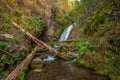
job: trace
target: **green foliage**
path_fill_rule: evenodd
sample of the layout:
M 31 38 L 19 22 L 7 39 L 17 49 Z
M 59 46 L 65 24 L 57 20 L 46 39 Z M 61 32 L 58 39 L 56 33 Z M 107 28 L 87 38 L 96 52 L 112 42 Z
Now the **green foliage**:
M 15 62 L 19 63 L 26 55 L 25 52 L 20 52 L 16 54 L 10 54 L 10 56 L 13 61 L 11 61 L 12 63 L 14 61 Z
M 69 50 L 66 54 L 66 58 L 69 60 L 72 56 L 72 52 L 70 51 Z
M 22 71 L 18 78 L 18 80 L 25 80 L 25 73 L 26 72 Z
M 2 19 L 0 21 L 0 25 L 3 25 L 2 30 L 4 31 L 10 28 L 11 28 L 11 24 L 8 20 Z
M 16 10 L 16 12 L 15 10 L 13 14 L 15 17 L 19 17 L 19 19 L 22 15 L 22 11 L 20 10 Z
M 81 40 L 79 41 L 78 41 L 75 43 L 78 49 L 79 53 L 79 55 L 88 54 L 94 54 L 94 45 L 92 41 L 87 41 Z
M 58 15 L 56 18 L 56 22 L 60 23 L 61 24 L 66 24 L 70 22 L 68 20 L 70 16 L 67 12 L 66 14 L 62 15 Z
M 20 31 L 22 30 L 16 30 L 17 34 L 20 34 L 16 36 L 16 39 L 19 41 L 25 41 L 26 39 L 26 35 L 25 34 Z
M 76 45 L 78 49 L 79 53 L 78 58 L 79 63 L 83 64 L 87 67 L 91 67 L 92 66 L 98 73 L 105 74 L 109 75 L 112 80 L 117 80 L 118 78 L 118 74 L 120 74 L 120 70 L 119 72 L 120 67 L 119 67 L 120 62 L 119 57 L 120 59 L 120 45 L 119 30 L 120 30 L 118 25 L 116 24 L 120 24 L 119 21 L 120 20 L 117 20 L 118 15 L 114 16 L 110 16 L 113 15 L 116 13 L 117 13 L 117 7 L 113 4 L 120 4 L 110 0 L 106 1 L 102 0 L 101 1 L 93 0 L 82 0 L 79 2 L 76 1 L 76 5 L 74 9 L 70 12 L 71 18 L 77 25 L 80 29 L 80 40 L 82 41 L 76 42 Z M 90 61 L 94 61 L 94 63 L 90 64 L 88 62 Z M 112 76 L 114 77 L 111 77 Z
M 12 18 L 16 23 L 21 24 L 21 19 L 22 21 L 21 15 L 22 17 L 22 11 L 20 10 L 15 10 L 11 16 Z
M 39 34 L 40 34 L 40 32 L 42 29 L 44 25 L 44 21 L 43 20 L 39 18 L 35 18 L 31 16 L 27 16 L 29 17 L 25 17 L 24 21 L 22 22 L 22 26 L 23 26 L 25 30 L 29 31 L 30 33 L 34 35 Z
M 25 52 L 19 52 L 21 53 L 17 53 L 15 54 L 9 53 L 9 55 L 7 56 L 4 55 L 0 57 L 0 71 L 4 72 L 2 73 L 0 73 L 0 75 L 2 75 L 4 77 L 8 76 L 7 75 L 6 71 L 8 71 L 8 68 L 13 67 L 15 65 L 16 65 L 21 62 L 26 55 L 25 56 Z
M 66 57 L 70 57 L 72 54 L 72 52 L 68 51 L 66 55 L 68 56 Z
M 110 18 L 109 19 L 108 14 L 109 16 L 112 11 L 112 9 L 108 9 L 109 7 L 106 8 L 106 7 L 101 10 L 102 11 L 96 10 L 94 11 L 93 15 L 86 19 L 86 23 L 80 28 L 83 28 L 85 32 L 86 31 L 93 32 L 94 29 L 94 33 L 96 31 L 98 31 L 99 34 L 99 32 L 103 33 L 108 30 L 111 26 L 112 22 Z M 107 11 L 108 12 L 105 11 L 106 9 Z
M 7 57 L 3 55 L 0 59 L 0 62 L 4 64 L 9 64 L 9 59 Z
M 40 33 L 40 32 L 43 28 L 44 22 L 42 19 L 36 19 L 38 18 L 32 20 L 34 21 L 30 22 L 34 24 L 31 25 L 34 27 L 33 33 L 34 31 L 34 35 L 35 33 L 36 35 Z
M 75 43 L 78 50 L 79 54 L 77 57 L 79 62 L 82 64 L 86 64 L 87 62 L 87 56 L 90 55 L 94 55 L 95 53 L 94 43 L 91 41 L 79 40 L 81 41 L 76 41 Z
M 43 26 L 43 22 L 44 23 L 42 19 L 34 19 L 33 22 L 33 26 L 35 26 L 39 28 L 39 29 Z
M 7 71 L 5 71 L 1 73 L 4 79 L 5 78 L 9 75 L 9 72 Z
M 9 38 L 8 40 L 13 43 L 17 43 L 17 42 L 16 38 Z
M 13 19 L 11 20 L 13 20 L 18 24 L 22 26 L 22 27 L 33 35 L 36 36 L 38 33 L 39 35 L 44 25 L 44 23 L 42 19 L 38 18 L 34 17 L 36 16 L 30 15 L 33 13 L 29 13 L 31 12 L 25 10 L 24 12 L 24 10 L 19 8 L 19 10 L 17 4 L 16 6 L 16 1 L 14 0 L 7 0 L 7 2 L 10 6 L 11 7 L 15 6 L 13 7 L 14 11 L 11 11 L 7 8 L 3 6 L 5 5 L 1 5 L 1 9 L 0 10 L 2 18 L 0 20 L 0 25 L 2 26 L 1 29 L 1 33 L 5 32 L 6 31 L 12 32 L 11 31 L 11 27 L 13 27 L 13 26 L 10 22 L 9 20 Z M 27 43 L 29 39 L 26 39 L 26 37 L 22 32 L 18 30 L 18 31 L 15 32 L 17 33 L 13 32 L 15 35 L 15 39 L 11 41 L 15 42 L 17 41 L 19 42 L 22 41 Z M 16 41 L 15 40 L 16 38 Z
M 4 50 L 6 50 L 10 49 L 10 45 L 8 45 L 8 44 L 4 42 L 0 42 L 0 48 Z

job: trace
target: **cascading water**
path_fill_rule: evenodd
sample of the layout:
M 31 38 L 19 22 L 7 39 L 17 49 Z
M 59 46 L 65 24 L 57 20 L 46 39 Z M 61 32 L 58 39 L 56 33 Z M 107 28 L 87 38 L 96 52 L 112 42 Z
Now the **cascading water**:
M 59 41 L 66 41 L 68 38 L 73 27 L 73 25 L 71 25 L 65 29 L 61 35 L 59 39 Z
M 68 40 L 70 33 L 73 27 L 73 25 L 68 26 L 66 29 L 65 28 L 61 35 L 58 41 L 64 41 Z M 59 50 L 60 48 L 61 47 L 55 44 L 54 47 L 56 50 Z
M 65 29 L 61 35 L 58 41 L 66 41 L 68 38 L 73 27 L 73 25 L 71 25 Z M 42 60 L 47 61 L 52 61 L 56 59 L 54 56 L 52 56 L 48 55 L 45 59 Z M 60 46 L 56 45 L 55 43 L 53 47 L 57 50 L 61 49 L 60 48 Z
M 52 61 L 56 59 L 54 56 L 48 55 L 50 56 L 46 56 L 48 57 L 42 60 L 44 61 Z

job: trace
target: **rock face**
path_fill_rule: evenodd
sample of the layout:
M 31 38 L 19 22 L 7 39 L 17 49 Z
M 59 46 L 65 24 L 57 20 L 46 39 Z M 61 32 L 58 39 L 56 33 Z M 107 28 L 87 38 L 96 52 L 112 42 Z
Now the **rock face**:
M 54 35 L 55 31 L 54 27 L 48 27 L 48 28 L 45 34 L 45 41 L 52 41 L 54 39 Z
M 43 62 L 40 58 L 36 58 L 32 60 L 34 61 L 31 62 L 31 68 L 35 69 L 39 69 L 43 67 Z

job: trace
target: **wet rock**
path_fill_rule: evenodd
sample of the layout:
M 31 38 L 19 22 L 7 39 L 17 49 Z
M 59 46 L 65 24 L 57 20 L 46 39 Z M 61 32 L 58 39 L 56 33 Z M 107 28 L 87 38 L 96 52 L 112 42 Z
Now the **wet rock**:
M 60 50 L 61 47 L 59 45 L 55 44 L 54 45 L 53 47 L 55 48 L 53 49 Z
M 42 72 L 44 70 L 40 69 L 35 69 L 32 71 L 37 72 Z
M 31 63 L 31 68 L 35 69 L 39 69 L 43 67 L 43 60 L 39 58 L 37 58 L 33 59 L 33 61 Z
M 46 40 L 48 41 L 52 41 L 54 38 L 54 34 L 55 32 L 54 27 L 49 27 L 45 34 Z

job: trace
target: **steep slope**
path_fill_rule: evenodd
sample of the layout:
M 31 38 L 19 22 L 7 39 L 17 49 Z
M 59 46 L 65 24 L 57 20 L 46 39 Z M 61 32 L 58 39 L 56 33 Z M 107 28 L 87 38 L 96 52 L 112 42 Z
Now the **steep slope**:
M 70 4 L 69 0 L 63 1 L 65 0 L 0 0 L 0 72 L 3 72 L 1 73 L 0 74 L 0 79 L 7 76 L 10 71 L 18 64 L 23 60 L 27 52 L 29 52 L 32 48 L 34 43 L 26 36 L 19 30 L 15 29 L 13 25 L 10 22 L 11 18 L 13 20 L 20 25 L 26 30 L 32 34 L 33 35 L 37 37 L 42 36 L 46 31 L 47 29 L 48 35 L 50 32 L 48 31 L 52 29 L 50 28 L 59 27 L 54 25 L 56 24 L 54 21 L 54 20 L 58 15 L 62 15 L 70 10 L 72 7 L 71 2 Z M 54 33 L 50 34 L 53 35 Z M 58 23 L 57 25 L 59 25 Z

